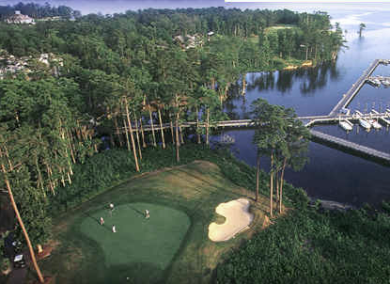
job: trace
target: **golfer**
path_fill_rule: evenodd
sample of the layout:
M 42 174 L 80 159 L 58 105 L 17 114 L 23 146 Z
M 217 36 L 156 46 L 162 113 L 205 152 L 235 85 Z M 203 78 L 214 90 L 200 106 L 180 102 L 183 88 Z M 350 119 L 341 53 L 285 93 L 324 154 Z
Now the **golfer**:
M 114 204 L 112 203 L 111 202 L 109 206 L 110 210 L 110 212 L 109 210 L 110 214 L 111 216 L 114 210 Z

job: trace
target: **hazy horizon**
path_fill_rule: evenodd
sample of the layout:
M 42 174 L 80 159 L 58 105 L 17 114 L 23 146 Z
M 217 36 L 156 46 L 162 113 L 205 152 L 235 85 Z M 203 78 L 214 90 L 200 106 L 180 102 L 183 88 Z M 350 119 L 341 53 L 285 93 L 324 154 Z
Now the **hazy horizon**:
M 20 2 L 27 3 L 33 2 L 43 4 L 48 3 L 55 6 L 61 5 L 65 5 L 80 11 L 83 15 L 91 13 L 99 13 L 106 14 L 123 13 L 128 10 L 135 10 L 151 8 L 172 8 L 170 9 L 193 7 L 191 8 L 212 7 L 217 7 L 221 6 L 227 8 L 254 9 L 268 9 L 272 10 L 279 9 L 288 9 L 293 11 L 302 12 L 325 11 L 331 14 L 352 11 L 390 11 L 390 3 L 375 3 L 371 2 L 363 3 L 225 3 L 224 0 L 161 0 L 103 0 L 91 1 L 83 0 L 79 1 L 75 0 L 35 0 L 31 1 L 9 0 L 0 0 L 0 5 L 13 5 Z

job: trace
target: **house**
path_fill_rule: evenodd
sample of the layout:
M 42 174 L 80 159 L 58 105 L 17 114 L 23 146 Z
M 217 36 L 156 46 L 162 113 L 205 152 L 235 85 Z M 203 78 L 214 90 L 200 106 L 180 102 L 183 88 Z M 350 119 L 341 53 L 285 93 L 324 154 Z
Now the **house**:
M 35 20 L 32 18 L 26 15 L 21 14 L 21 12 L 19 11 L 15 11 L 15 14 L 9 17 L 5 20 L 6 23 L 13 24 L 35 24 Z
M 181 35 L 174 37 L 174 41 L 178 43 L 182 48 L 182 49 L 186 49 L 195 48 L 199 46 L 202 46 L 203 42 L 200 35 L 199 34 L 191 35 L 190 36 L 189 34 L 184 37 Z
M 37 60 L 39 62 L 47 66 L 51 70 L 51 74 L 57 77 L 59 76 L 61 67 L 64 66 L 62 58 L 55 55 L 51 53 L 42 53 L 39 58 L 33 58 L 32 56 L 17 58 L 13 55 L 9 55 L 5 52 L 0 49 L 0 80 L 4 79 L 6 75 L 10 76 L 11 78 L 15 78 L 16 73 L 21 73 L 28 74 L 34 71 L 28 68 L 35 65 L 31 65 L 31 61 Z

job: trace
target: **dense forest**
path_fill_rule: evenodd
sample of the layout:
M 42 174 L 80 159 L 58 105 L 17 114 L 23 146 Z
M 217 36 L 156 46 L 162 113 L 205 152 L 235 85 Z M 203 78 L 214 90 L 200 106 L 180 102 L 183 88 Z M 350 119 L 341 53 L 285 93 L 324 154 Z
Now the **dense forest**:
M 166 147 L 169 142 L 176 146 L 176 160 L 180 161 L 180 145 L 187 141 L 183 122 L 191 122 L 195 142 L 208 145 L 210 132 L 216 121 L 227 118 L 221 107 L 232 86 L 239 82 L 245 90 L 245 72 L 269 70 L 285 67 L 291 60 L 318 62 L 335 59 L 344 42 L 340 26 L 332 28 L 327 13 L 296 13 L 286 10 L 246 10 L 215 8 L 205 9 L 149 10 L 104 16 L 92 14 L 69 21 L 38 22 L 34 25 L 0 24 L 0 67 L 5 77 L 0 82 L 0 155 L 2 170 L 0 181 L 12 187 L 27 228 L 34 243 L 43 243 L 50 233 L 50 214 L 47 209 L 52 197 L 65 190 L 72 182 L 75 166 L 107 147 L 123 147 L 132 153 L 135 170 L 139 172 L 143 149 L 147 147 Z M 74 15 L 78 13 L 69 8 L 17 4 L 13 7 L 0 7 L 2 15 L 17 9 L 28 15 L 39 17 L 54 15 Z M 11 64 L 27 66 L 16 71 L 7 69 Z M 37 60 L 43 54 L 47 54 L 48 62 Z M 102 145 L 102 136 L 108 139 L 110 145 Z M 152 131 L 143 131 L 146 126 Z

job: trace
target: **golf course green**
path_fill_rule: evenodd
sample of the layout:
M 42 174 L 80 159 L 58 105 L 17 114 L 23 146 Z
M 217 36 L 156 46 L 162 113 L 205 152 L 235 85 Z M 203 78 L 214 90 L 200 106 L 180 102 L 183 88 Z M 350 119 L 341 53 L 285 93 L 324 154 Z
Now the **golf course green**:
M 105 263 L 107 267 L 118 265 L 127 265 L 131 266 L 137 263 L 141 263 L 146 264 L 159 270 L 165 270 L 173 258 L 180 246 L 190 225 L 190 219 L 185 213 L 169 207 L 147 203 L 128 203 L 116 207 L 112 214 L 107 208 L 93 213 L 86 218 L 81 224 L 80 228 L 81 232 L 98 243 L 104 251 Z M 146 208 L 150 213 L 150 218 L 145 218 L 145 212 Z M 104 225 L 99 224 L 100 217 L 104 217 Z M 112 232 L 112 226 L 115 226 L 116 232 Z

